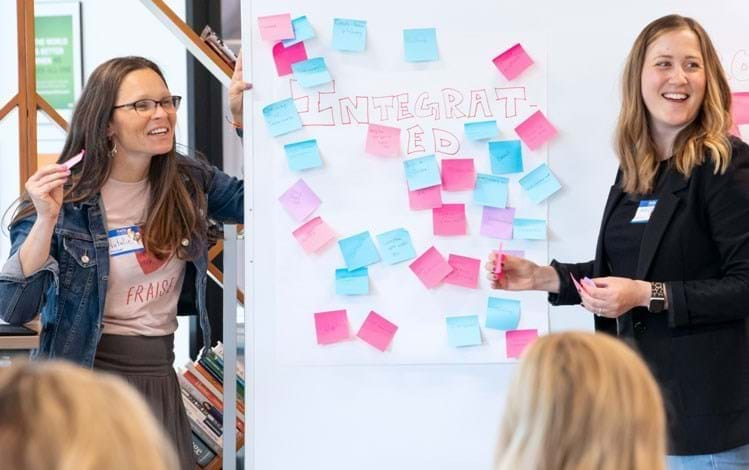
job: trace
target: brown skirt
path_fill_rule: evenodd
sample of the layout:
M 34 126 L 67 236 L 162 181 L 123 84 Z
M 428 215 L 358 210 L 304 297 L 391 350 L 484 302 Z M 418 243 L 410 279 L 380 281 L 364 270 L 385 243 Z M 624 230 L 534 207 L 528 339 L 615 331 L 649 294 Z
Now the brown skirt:
M 152 337 L 144 336 L 104 335 L 99 342 L 93 368 L 120 376 L 141 393 L 150 407 L 157 421 L 162 423 L 164 430 L 173 442 L 180 461 L 180 467 L 185 470 L 195 470 L 196 462 L 192 447 L 192 433 L 183 403 L 177 376 L 173 367 L 174 357 L 174 335 Z

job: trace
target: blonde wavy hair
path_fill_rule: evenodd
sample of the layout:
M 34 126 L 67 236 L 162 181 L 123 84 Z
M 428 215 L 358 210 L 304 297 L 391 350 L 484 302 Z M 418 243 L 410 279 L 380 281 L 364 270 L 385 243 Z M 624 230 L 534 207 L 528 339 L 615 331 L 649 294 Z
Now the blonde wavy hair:
M 57 360 L 16 365 L 6 369 L 0 368 L 0 461 L 3 468 L 33 470 L 177 470 L 178 464 L 175 452 L 145 403 L 133 388 L 117 377 L 97 373 Z
M 663 405 L 658 387 L 646 366 L 636 353 L 618 339 L 601 334 L 568 332 L 541 337 L 526 351 L 509 390 L 495 456 L 495 470 L 630 470 L 634 469 L 665 470 L 666 435 Z
M 655 144 L 649 131 L 648 120 L 649 113 L 642 97 L 641 80 L 644 61 L 648 46 L 664 33 L 684 29 L 691 31 L 697 36 L 705 66 L 706 89 L 703 103 L 695 119 L 678 134 L 673 145 L 673 163 L 677 171 L 688 177 L 695 168 L 704 162 L 705 155 L 710 155 L 717 173 L 725 173 L 731 158 L 731 147 L 728 135 L 732 125 L 731 110 L 731 92 L 717 53 L 707 33 L 694 19 L 677 15 L 668 15 L 655 20 L 646 26 L 637 37 L 628 56 L 622 77 L 622 105 L 615 134 L 615 148 L 623 175 L 621 186 L 624 191 L 629 193 L 646 194 L 652 191 L 659 160 Z

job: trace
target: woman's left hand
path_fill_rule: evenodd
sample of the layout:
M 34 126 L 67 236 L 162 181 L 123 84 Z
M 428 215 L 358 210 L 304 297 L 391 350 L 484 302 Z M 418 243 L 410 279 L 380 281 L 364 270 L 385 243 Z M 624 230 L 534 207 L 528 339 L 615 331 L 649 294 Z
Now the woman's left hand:
M 581 283 L 583 289 L 578 291 L 582 300 L 583 307 L 597 315 L 610 318 L 617 318 L 633 308 L 641 306 L 648 306 L 650 299 L 650 286 L 648 282 L 619 277 L 604 277 L 592 279 L 596 286 L 585 283 Z
M 228 90 L 228 98 L 230 111 L 232 115 L 233 122 L 237 125 L 241 126 L 243 121 L 243 92 L 252 88 L 252 84 L 243 81 L 242 49 L 238 53 L 237 59 L 235 67 Z

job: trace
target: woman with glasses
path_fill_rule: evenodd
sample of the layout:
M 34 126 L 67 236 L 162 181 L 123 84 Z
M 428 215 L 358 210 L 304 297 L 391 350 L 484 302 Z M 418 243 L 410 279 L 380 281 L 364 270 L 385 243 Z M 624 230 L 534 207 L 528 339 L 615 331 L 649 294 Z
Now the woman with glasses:
M 206 345 L 211 344 L 205 301 L 209 219 L 221 222 L 241 223 L 243 218 L 243 182 L 175 149 L 176 112 L 182 99 L 171 94 L 159 66 L 142 57 L 121 57 L 102 63 L 90 76 L 75 109 L 64 147 L 57 163 L 42 167 L 30 177 L 10 225 L 12 251 L 0 274 L 0 318 L 13 324 L 28 322 L 40 312 L 42 327 L 38 357 L 53 357 L 121 375 L 140 391 L 176 445 L 182 468 L 194 468 L 190 426 L 183 407 L 177 378 L 173 369 L 173 345 L 178 313 L 198 313 Z M 241 116 L 241 93 L 250 86 L 242 81 L 240 64 L 232 77 L 230 100 L 235 120 Z M 74 158 L 85 149 L 83 159 L 73 166 Z

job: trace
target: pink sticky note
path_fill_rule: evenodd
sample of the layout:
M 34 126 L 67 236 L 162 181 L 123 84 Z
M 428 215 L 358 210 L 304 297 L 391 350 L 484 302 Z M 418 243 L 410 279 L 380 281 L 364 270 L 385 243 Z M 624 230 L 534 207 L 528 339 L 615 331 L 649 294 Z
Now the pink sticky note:
M 295 36 L 291 22 L 291 18 L 290 14 L 281 14 L 277 15 L 258 17 L 258 23 L 260 35 L 263 40 L 270 41 L 279 41 L 285 39 L 293 39 Z
M 65 166 L 66 166 L 68 170 L 69 170 L 80 162 L 83 158 L 85 154 L 85 149 L 80 152 L 66 161 L 61 164 Z
M 481 260 L 473 258 L 450 254 L 448 258 L 448 263 L 454 270 L 445 278 L 444 282 L 450 284 L 474 289 L 478 287 L 478 279 L 481 262 Z
M 436 248 L 431 247 L 408 266 L 427 288 L 433 288 L 439 285 L 442 281 L 453 269 Z
M 379 350 L 384 352 L 388 347 L 392 340 L 398 328 L 397 326 L 384 318 L 374 311 L 370 311 L 368 315 L 357 334 L 358 337 Z
M 515 128 L 516 133 L 531 150 L 535 150 L 557 135 L 557 131 L 540 110 L 534 113 L 528 118 Z
M 493 252 L 495 256 L 495 263 L 493 273 L 498 274 L 502 274 L 503 270 L 503 253 L 502 248 L 500 243 L 500 247 L 498 250 L 494 250 Z
M 442 183 L 445 191 L 457 191 L 470 190 L 474 189 L 475 181 L 475 169 L 473 159 L 444 159 L 442 162 Z
M 483 206 L 482 219 L 480 231 L 481 235 L 499 239 L 503 239 L 508 240 L 512 239 L 513 229 L 513 223 L 515 212 L 515 208 L 508 207 L 506 208 L 496 208 L 488 206 Z
M 273 46 L 272 52 L 278 75 L 283 76 L 288 75 L 292 73 L 291 65 L 295 63 L 307 60 L 307 53 L 303 42 L 298 43 L 288 47 L 284 47 L 283 43 L 279 42 Z
M 465 204 L 443 204 L 441 207 L 432 209 L 433 213 L 433 235 L 439 235 L 446 236 L 465 235 L 467 230 L 467 225 L 465 211 Z
M 520 44 L 516 44 L 493 59 L 494 64 L 505 77 L 508 80 L 513 80 L 523 72 L 527 68 L 534 63 L 533 61 Z
M 527 330 L 512 330 L 506 332 L 506 340 L 507 358 L 519 358 L 524 350 L 538 337 L 537 329 L 529 329 Z
M 346 340 L 350 338 L 349 325 L 346 310 L 334 310 L 336 311 L 319 312 L 314 314 L 315 325 L 317 338 L 317 344 L 323 345 L 330 344 Z
M 400 136 L 401 128 L 373 124 L 369 124 L 365 149 L 366 153 L 379 156 L 390 157 L 398 157 L 400 154 Z
M 737 92 L 732 94 L 732 113 L 734 124 L 735 126 L 749 124 L 749 92 Z
M 411 210 L 424 210 L 437 208 L 442 206 L 441 191 L 441 185 L 434 186 L 408 192 L 409 196 L 409 206 Z
M 321 204 L 321 200 L 309 187 L 301 177 L 297 182 L 281 195 L 278 199 L 288 213 L 297 221 L 302 221 L 313 212 Z
M 292 234 L 302 246 L 306 252 L 310 253 L 317 251 L 326 245 L 335 238 L 335 234 L 331 228 L 319 216 L 312 219 L 295 230 Z

